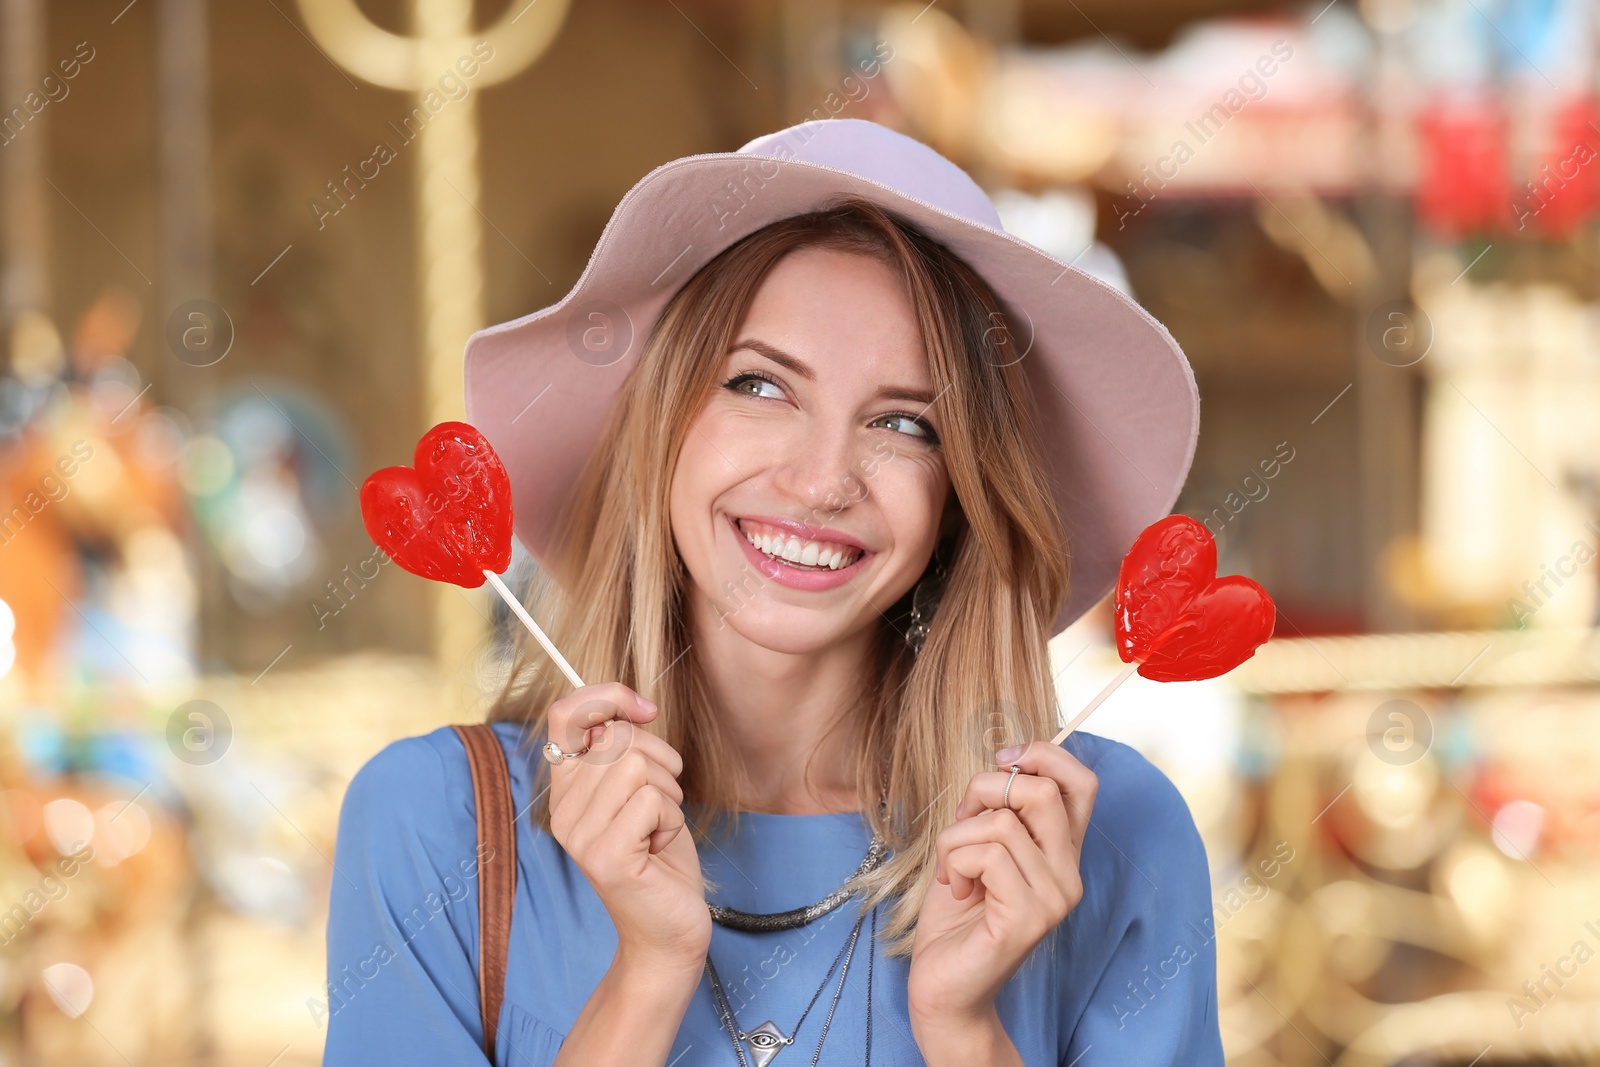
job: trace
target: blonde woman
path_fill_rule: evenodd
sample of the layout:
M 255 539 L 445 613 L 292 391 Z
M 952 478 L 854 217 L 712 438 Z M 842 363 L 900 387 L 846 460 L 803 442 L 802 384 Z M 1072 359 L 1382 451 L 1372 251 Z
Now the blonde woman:
M 489 715 L 510 767 L 517 873 L 501 1011 L 481 1024 L 475 794 L 462 739 L 450 728 L 390 744 L 355 776 L 340 817 L 328 934 L 327 1064 L 454 1064 L 593 1065 L 1220 1065 L 1208 866 L 1191 816 L 1169 780 L 1131 749 L 1082 732 L 1051 746 L 1059 718 L 1045 643 L 1108 591 L 1120 556 L 1143 526 L 1170 511 L 1193 457 L 1199 405 L 1189 364 L 1163 328 L 1121 294 L 1004 232 L 988 198 L 959 168 L 916 141 L 866 121 L 832 120 L 791 127 L 732 152 L 690 157 L 656 168 L 619 203 L 580 281 L 558 305 L 474 335 L 466 358 L 469 419 L 495 444 L 512 477 L 518 536 L 542 565 L 532 608 L 587 685 L 577 690 L 531 645 Z

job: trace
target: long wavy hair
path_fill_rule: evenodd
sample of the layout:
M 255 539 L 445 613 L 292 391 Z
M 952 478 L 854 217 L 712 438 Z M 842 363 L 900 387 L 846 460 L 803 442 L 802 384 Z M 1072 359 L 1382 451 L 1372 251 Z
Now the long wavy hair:
M 658 718 L 641 727 L 663 738 L 682 755 L 684 802 L 707 815 L 689 824 L 698 846 L 736 828 L 741 774 L 719 717 L 718 702 L 698 665 L 685 611 L 687 574 L 669 531 L 668 498 L 680 447 L 693 418 L 711 392 L 757 290 L 774 265 L 798 248 L 818 246 L 878 258 L 902 279 L 919 324 L 938 407 L 945 460 L 959 515 L 928 567 L 943 565 L 945 584 L 919 654 L 904 640 L 915 585 L 881 616 L 871 634 L 873 674 L 865 679 L 858 707 L 842 709 L 838 727 L 850 731 L 858 795 L 887 801 L 863 812 L 893 855 L 855 885 L 867 908 L 887 902 L 882 951 L 909 956 L 921 901 L 935 874 L 936 836 L 948 825 L 973 773 L 995 769 L 995 748 L 1050 736 L 1056 725 L 1056 702 L 1046 643 L 1068 581 L 1064 532 L 1038 445 L 1030 389 L 1000 300 L 967 263 L 900 217 L 859 198 L 841 198 L 821 210 L 775 222 L 741 240 L 707 263 L 672 297 L 613 402 L 600 440 L 559 523 L 558 553 L 536 577 L 529 605 L 583 678 L 619 681 L 659 704 Z M 488 718 L 528 724 L 527 744 L 543 743 L 546 710 L 571 687 L 536 651 L 513 669 Z M 534 823 L 549 833 L 548 764 L 540 757 Z

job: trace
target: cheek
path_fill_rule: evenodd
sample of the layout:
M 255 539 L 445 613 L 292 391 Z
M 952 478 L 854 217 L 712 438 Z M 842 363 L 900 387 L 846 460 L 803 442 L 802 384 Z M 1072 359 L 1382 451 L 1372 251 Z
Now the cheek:
M 948 478 L 941 461 L 931 455 L 914 455 L 903 452 L 880 465 L 867 484 L 892 533 L 896 550 L 910 556 L 930 552 L 937 539 L 939 522 L 948 496 Z
M 672 477 L 668 501 L 670 526 L 680 554 L 691 567 L 708 554 L 713 534 L 710 525 L 714 501 L 736 478 L 728 463 L 718 452 L 702 417 L 687 433 L 681 446 Z

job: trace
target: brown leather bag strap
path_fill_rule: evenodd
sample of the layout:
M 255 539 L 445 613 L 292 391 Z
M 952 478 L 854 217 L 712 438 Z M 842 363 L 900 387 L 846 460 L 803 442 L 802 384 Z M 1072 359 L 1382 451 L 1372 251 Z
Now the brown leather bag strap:
M 463 741 L 470 765 L 476 807 L 479 867 L 480 943 L 478 975 L 484 1049 L 490 1064 L 495 1062 L 496 1033 L 503 1000 L 512 913 L 516 887 L 515 815 L 509 772 L 501 743 L 489 723 L 453 726 Z

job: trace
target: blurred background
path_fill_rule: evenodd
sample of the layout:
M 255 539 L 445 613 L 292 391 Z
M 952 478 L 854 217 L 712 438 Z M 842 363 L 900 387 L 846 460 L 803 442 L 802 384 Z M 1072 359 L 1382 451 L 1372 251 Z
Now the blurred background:
M 338 806 L 353 771 L 391 739 L 478 717 L 503 673 L 511 630 L 491 597 L 414 579 L 377 552 L 360 524 L 355 487 L 375 467 L 404 462 L 423 428 L 461 413 L 461 350 L 470 331 L 553 304 L 573 284 L 619 197 L 653 166 L 811 118 L 866 117 L 919 137 L 968 169 L 994 197 L 1009 230 L 1129 292 L 1168 326 L 1192 360 L 1204 404 L 1199 449 L 1180 507 L 1214 531 L 1223 570 L 1259 579 L 1281 606 L 1275 640 L 1225 679 L 1162 685 L 1134 677 L 1087 726 L 1138 746 L 1180 785 L 1204 834 L 1213 871 L 1222 1035 L 1232 1065 L 1600 1064 L 1600 224 L 1597 6 L 1582 0 L 949 0 L 901 5 L 835 0 L 84 0 L 0 2 L 0 1064 L 318 1064 L 326 1020 L 323 931 Z M 1063 708 L 1075 712 L 1118 671 L 1105 604 L 1052 643 Z M 525 589 L 532 569 L 520 549 L 507 579 Z

